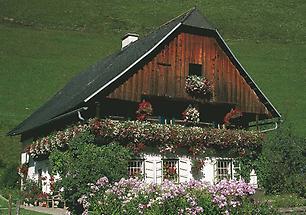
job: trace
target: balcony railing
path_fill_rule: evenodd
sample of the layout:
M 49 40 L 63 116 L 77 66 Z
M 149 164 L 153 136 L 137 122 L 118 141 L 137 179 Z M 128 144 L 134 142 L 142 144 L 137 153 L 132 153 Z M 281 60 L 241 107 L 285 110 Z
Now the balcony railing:
M 191 126 L 195 126 L 204 128 L 207 127 L 215 127 L 215 125 L 214 123 L 202 122 L 188 122 L 183 120 L 177 119 L 163 119 L 159 117 L 151 117 L 153 116 L 146 118 L 146 121 L 153 123 L 168 124 L 172 125 L 173 124 L 177 124 L 190 127 Z M 109 119 L 121 121 L 129 120 L 130 119 L 125 117 L 119 116 L 108 116 L 107 118 Z

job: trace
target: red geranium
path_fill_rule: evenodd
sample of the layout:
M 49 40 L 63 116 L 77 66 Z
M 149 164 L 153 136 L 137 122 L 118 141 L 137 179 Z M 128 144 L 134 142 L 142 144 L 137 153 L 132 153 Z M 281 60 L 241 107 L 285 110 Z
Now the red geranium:
M 136 112 L 136 119 L 141 121 L 145 120 L 148 116 L 152 115 L 153 110 L 152 107 L 151 103 L 147 101 L 144 100 L 139 104 L 138 109 Z
M 238 108 L 233 108 L 235 109 L 232 108 L 230 112 L 225 115 L 224 120 L 224 124 L 226 125 L 230 124 L 230 120 L 237 118 L 242 117 L 243 114 L 242 113 Z

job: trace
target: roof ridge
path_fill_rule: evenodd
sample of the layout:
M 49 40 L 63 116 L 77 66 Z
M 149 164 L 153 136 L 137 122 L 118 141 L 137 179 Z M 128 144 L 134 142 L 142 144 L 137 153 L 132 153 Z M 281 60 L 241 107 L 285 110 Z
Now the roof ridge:
M 186 15 L 181 22 L 181 23 L 185 22 L 186 19 L 191 15 L 193 11 L 197 10 L 196 6 L 192 7 L 189 11 L 185 12 L 186 14 Z
M 193 11 L 197 8 L 194 7 L 189 10 L 185 12 L 184 12 L 177 16 L 169 20 L 163 24 L 161 25 L 156 29 L 154 30 L 156 30 L 176 20 L 183 16 L 182 21 L 181 19 L 180 23 L 183 23 L 186 19 L 191 13 Z

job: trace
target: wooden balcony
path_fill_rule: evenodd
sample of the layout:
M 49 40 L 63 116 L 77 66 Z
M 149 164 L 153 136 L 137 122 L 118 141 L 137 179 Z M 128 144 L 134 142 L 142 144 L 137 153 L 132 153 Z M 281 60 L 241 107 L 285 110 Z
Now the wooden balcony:
M 168 124 L 170 125 L 177 124 L 189 127 L 192 126 L 203 127 L 201 128 L 210 127 L 215 127 L 215 125 L 214 123 L 202 122 L 187 122 L 183 120 L 177 119 L 166 119 L 161 117 L 157 117 L 151 116 L 146 121 L 153 123 Z M 123 121 L 130 120 L 130 119 L 125 117 L 119 116 L 108 116 L 107 118 L 114 120 Z

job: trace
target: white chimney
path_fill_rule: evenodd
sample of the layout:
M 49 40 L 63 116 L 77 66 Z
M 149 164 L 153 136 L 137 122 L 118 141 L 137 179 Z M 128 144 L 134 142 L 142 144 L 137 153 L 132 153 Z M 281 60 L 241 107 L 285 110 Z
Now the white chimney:
M 126 46 L 135 41 L 138 40 L 139 36 L 138 34 L 132 33 L 127 33 L 122 39 L 122 48 L 126 47 Z

